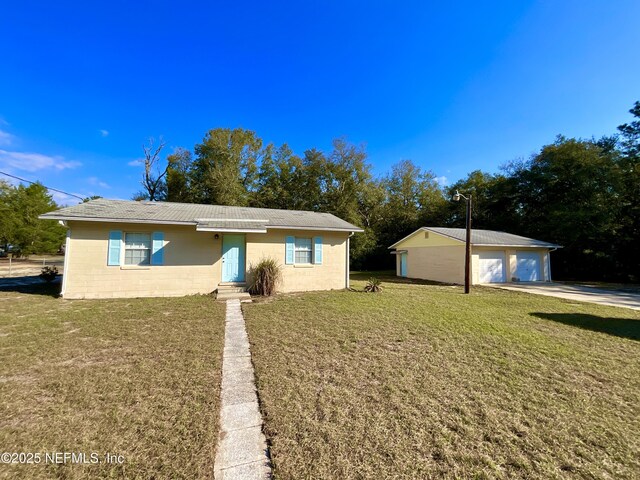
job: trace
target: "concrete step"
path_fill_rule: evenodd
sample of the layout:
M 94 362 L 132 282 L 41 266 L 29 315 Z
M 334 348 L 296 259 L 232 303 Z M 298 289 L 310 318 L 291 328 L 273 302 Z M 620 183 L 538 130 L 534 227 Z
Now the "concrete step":
M 251 298 L 249 293 L 245 292 L 234 292 L 222 291 L 218 291 L 216 298 L 216 300 L 220 301 L 224 301 L 232 299 L 238 299 L 242 300 Z
M 223 292 L 228 293 L 233 292 L 237 293 L 241 293 L 246 291 L 246 286 L 240 286 L 224 285 L 218 287 L 218 291 L 219 293 Z

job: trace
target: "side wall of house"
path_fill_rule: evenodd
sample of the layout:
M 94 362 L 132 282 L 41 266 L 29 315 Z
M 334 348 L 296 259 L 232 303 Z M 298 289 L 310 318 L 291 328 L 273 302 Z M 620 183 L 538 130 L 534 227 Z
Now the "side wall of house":
M 282 265 L 283 273 L 283 280 L 278 290 L 284 292 L 293 292 L 319 290 L 342 289 L 346 288 L 348 271 L 347 252 L 347 239 L 350 233 L 340 232 L 272 229 L 266 234 L 246 234 L 247 272 L 263 258 L 272 258 Z M 322 237 L 322 263 L 305 265 L 286 265 L 285 260 L 286 236 L 311 238 Z M 252 281 L 249 276 L 248 281 Z
M 196 232 L 194 226 L 185 226 L 81 222 L 69 221 L 70 234 L 64 290 L 64 298 L 72 299 L 87 298 L 180 296 L 192 294 L 209 293 L 216 289 L 221 277 L 221 239 L 215 240 L 213 233 Z M 161 231 L 164 237 L 164 257 L 163 265 L 136 266 L 107 266 L 109 232 L 113 230 L 135 233 L 149 233 Z

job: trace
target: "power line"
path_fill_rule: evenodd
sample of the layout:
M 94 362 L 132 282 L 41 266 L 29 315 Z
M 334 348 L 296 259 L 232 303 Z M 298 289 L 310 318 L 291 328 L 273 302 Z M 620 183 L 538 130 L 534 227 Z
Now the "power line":
M 43 185 L 46 189 L 60 193 L 77 198 L 81 200 L 84 200 L 84 198 L 77 195 L 71 193 L 65 192 L 61 190 L 49 187 L 47 187 Z M 20 177 L 0 171 L 0 174 L 31 184 L 39 183 L 37 182 L 30 181 Z

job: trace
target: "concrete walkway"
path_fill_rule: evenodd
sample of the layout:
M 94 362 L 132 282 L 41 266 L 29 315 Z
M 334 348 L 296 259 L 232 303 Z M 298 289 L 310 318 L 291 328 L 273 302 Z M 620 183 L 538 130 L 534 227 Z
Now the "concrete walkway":
M 611 306 L 640 310 L 640 294 L 636 293 L 617 290 L 608 290 L 582 286 L 578 285 L 569 285 L 554 283 L 522 283 L 514 284 L 494 284 L 488 285 L 495 287 L 504 289 L 529 293 L 556 297 L 565 299 Z
M 225 342 L 223 358 L 221 400 L 220 431 L 214 469 L 215 480 L 230 480 L 271 479 L 271 470 L 267 444 L 262 429 L 262 417 L 259 409 L 247 334 L 239 300 L 227 300 L 226 309 Z

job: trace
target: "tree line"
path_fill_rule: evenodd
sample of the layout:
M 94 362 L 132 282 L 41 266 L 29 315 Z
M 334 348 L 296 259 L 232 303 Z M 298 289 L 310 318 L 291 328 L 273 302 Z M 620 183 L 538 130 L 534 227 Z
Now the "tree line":
M 329 212 L 363 228 L 365 232 L 352 237 L 352 269 L 392 268 L 394 262 L 387 247 L 421 226 L 464 227 L 465 206 L 450 200 L 456 190 L 473 196 L 473 228 L 500 230 L 553 242 L 565 246 L 553 254 L 554 277 L 560 279 L 592 279 L 640 281 L 640 165 L 640 101 L 630 110 L 632 121 L 618 127 L 617 132 L 599 139 L 577 139 L 560 136 L 527 159 L 509 162 L 497 174 L 476 170 L 452 185 L 441 187 L 433 173 L 408 160 L 399 161 L 384 175 L 374 176 L 364 148 L 337 138 L 328 152 L 312 148 L 297 156 L 288 145 L 265 144 L 252 130 L 214 128 L 191 150 L 179 148 L 162 160 L 163 141 L 146 147 L 142 190 L 135 199 L 308 210 Z M 53 222 L 37 220 L 38 215 L 59 208 L 41 184 L 14 186 L 0 180 L 0 247 L 9 245 L 26 254 L 56 252 L 64 240 L 64 228 Z
M 634 118 L 630 123 L 619 126 L 616 133 L 599 139 L 579 139 L 560 136 L 527 159 L 508 162 L 497 174 L 476 170 L 446 188 L 439 185 L 433 172 L 422 168 L 410 160 L 401 160 L 382 176 L 374 176 L 364 148 L 340 139 L 335 139 L 329 153 L 313 148 L 298 156 L 288 145 L 265 144 L 252 130 L 221 128 L 213 129 L 191 150 L 180 148 L 167 157 L 165 170 L 159 171 L 161 145 L 145 147 L 144 190 L 134 198 L 180 202 L 307 210 L 329 212 L 363 228 L 365 232 L 352 238 L 352 269 L 388 268 L 394 264 L 387 247 L 421 226 L 464 227 L 465 217 L 464 205 L 449 201 L 456 190 L 473 196 L 473 228 L 500 230 L 553 242 L 565 246 L 552 255 L 555 278 L 640 281 L 639 225 L 640 171 L 638 164 L 640 145 L 640 101 L 630 111 Z

